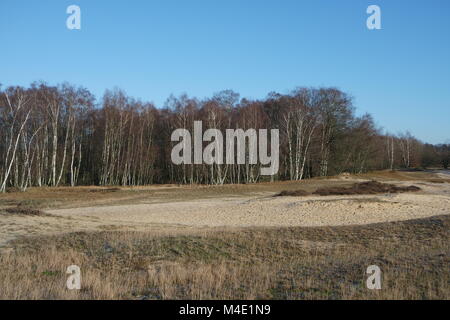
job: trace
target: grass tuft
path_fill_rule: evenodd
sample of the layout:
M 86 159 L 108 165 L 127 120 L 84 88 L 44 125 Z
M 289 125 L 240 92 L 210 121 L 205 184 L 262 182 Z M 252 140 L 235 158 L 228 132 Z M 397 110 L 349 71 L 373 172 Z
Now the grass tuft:
M 9 208 L 3 209 L 3 211 L 9 214 L 18 215 L 37 216 L 41 216 L 45 213 L 39 210 L 23 207 L 18 206 L 18 207 L 13 208 Z
M 306 191 L 302 190 L 295 190 L 293 191 L 285 190 L 275 195 L 275 197 L 292 196 L 306 196 L 310 195 L 310 193 Z
M 349 187 L 325 187 L 317 189 L 313 194 L 324 196 L 335 195 L 360 195 L 369 194 L 392 193 L 415 192 L 421 190 L 421 188 L 414 186 L 401 187 L 392 184 L 382 183 L 375 181 L 370 181 L 368 182 L 356 183 Z

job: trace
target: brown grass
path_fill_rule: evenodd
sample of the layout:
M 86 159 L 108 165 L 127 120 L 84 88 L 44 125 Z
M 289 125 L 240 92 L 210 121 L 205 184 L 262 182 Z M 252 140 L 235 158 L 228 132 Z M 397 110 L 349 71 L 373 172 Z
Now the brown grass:
M 369 194 L 392 193 L 413 192 L 420 191 L 421 188 L 414 186 L 402 187 L 391 184 L 382 183 L 375 181 L 371 181 L 367 182 L 355 183 L 350 186 L 331 186 L 323 187 L 319 188 L 312 192 L 308 192 L 300 189 L 291 191 L 285 190 L 281 192 L 274 195 L 275 197 L 288 196 L 298 196 L 319 195 L 323 196 L 336 195 L 365 195 Z
M 310 195 L 310 193 L 306 191 L 302 190 L 297 190 L 291 191 L 285 190 L 275 195 L 275 197 L 290 196 L 306 196 Z
M 444 179 L 427 179 L 426 182 L 435 183 L 443 184 L 444 183 L 449 183 L 450 181 L 450 180 Z
M 0 254 L 0 299 L 450 299 L 450 271 L 448 267 L 450 260 L 450 215 L 420 220 L 360 226 L 337 227 L 244 229 L 232 231 L 206 231 L 188 235 L 157 235 L 149 233 L 119 232 L 77 233 L 63 236 L 43 237 L 16 241 L 13 248 Z M 365 288 L 366 268 L 374 263 L 383 271 L 382 290 L 373 291 Z M 67 279 L 66 268 L 72 264 L 80 265 L 82 274 L 82 290 L 70 291 L 64 287 Z
M 392 193 L 413 192 L 420 191 L 421 188 L 414 186 L 401 187 L 392 184 L 382 183 L 375 181 L 368 181 L 370 182 L 355 183 L 350 187 L 326 187 L 317 189 L 313 194 L 324 196 L 333 195 L 361 195 L 387 193 Z
M 115 188 L 101 188 L 91 189 L 87 192 L 96 193 L 100 193 L 98 192 L 102 193 L 115 192 L 121 191 L 121 189 L 117 187 L 113 187 Z
M 41 216 L 46 214 L 45 213 L 39 210 L 34 209 L 30 208 L 22 207 L 17 207 L 13 208 L 7 208 L 2 210 L 8 214 L 19 215 L 37 216 Z
M 398 170 L 400 171 L 382 170 L 377 170 L 379 171 L 374 171 L 362 174 L 352 175 L 363 179 L 371 179 L 381 181 L 403 181 L 420 180 L 425 181 L 430 179 L 439 180 L 446 180 L 433 173 L 417 170 L 419 171 L 406 171 Z

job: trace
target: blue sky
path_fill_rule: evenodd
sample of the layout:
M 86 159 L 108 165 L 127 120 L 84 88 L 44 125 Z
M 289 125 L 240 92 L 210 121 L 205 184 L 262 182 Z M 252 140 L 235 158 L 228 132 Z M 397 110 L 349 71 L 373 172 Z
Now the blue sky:
M 144 1 L 66 0 L 0 0 L 0 82 L 4 85 L 28 85 L 35 80 L 43 80 L 51 84 L 67 81 L 87 87 L 100 98 L 106 88 L 122 87 L 131 96 L 154 102 L 158 106 L 162 106 L 168 95 L 185 93 L 202 98 L 224 89 L 232 89 L 249 98 L 264 98 L 269 91 L 285 93 L 298 86 L 335 86 L 353 95 L 358 113 L 370 112 L 379 125 L 394 133 L 408 129 L 421 140 L 433 143 L 450 142 L 450 0 L 413 1 L 351 0 L 177 0 Z M 380 5 L 382 13 L 382 30 L 367 30 L 366 25 L 366 8 L 372 4 Z M 71 3 L 81 7 L 81 30 L 67 30 L 66 25 L 66 9 Z

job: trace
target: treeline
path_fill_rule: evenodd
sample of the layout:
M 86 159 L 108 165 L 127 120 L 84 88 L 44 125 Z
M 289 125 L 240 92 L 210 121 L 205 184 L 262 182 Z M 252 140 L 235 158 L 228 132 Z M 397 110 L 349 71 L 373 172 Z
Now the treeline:
M 326 176 L 346 172 L 359 173 L 374 169 L 428 166 L 448 166 L 450 150 L 448 145 L 434 146 L 420 142 L 408 133 L 397 135 L 384 134 L 375 125 L 371 115 L 356 116 L 351 97 L 335 88 L 299 88 L 288 94 L 270 93 L 265 100 L 247 100 L 230 90 L 223 91 L 210 98 L 201 100 L 183 95 L 169 98 L 163 108 L 158 109 L 152 104 L 134 99 L 118 89 L 107 91 L 99 103 L 87 89 L 67 84 L 52 86 L 42 83 L 34 83 L 29 88 L 17 87 L 0 88 L 0 192 L 12 187 L 25 191 L 29 186 L 92 185 L 144 185 L 158 183 L 204 184 L 251 183 L 264 179 L 281 180 L 299 180 L 316 176 Z M 175 129 L 184 128 L 192 132 L 195 120 L 203 121 L 203 129 L 280 129 L 280 169 L 277 175 L 268 178 L 259 176 L 259 164 L 212 164 L 174 165 L 170 157 L 173 144 L 170 138 Z

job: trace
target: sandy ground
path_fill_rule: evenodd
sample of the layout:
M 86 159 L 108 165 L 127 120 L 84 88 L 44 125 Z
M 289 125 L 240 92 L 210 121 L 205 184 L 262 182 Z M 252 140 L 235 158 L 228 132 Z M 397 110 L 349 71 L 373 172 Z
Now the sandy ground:
M 229 199 L 225 198 L 173 203 L 143 204 L 120 206 L 55 210 L 48 213 L 64 217 L 79 217 L 96 218 L 115 224 L 148 224 L 158 224 L 181 225 L 203 227 L 216 227 L 231 226 L 235 227 L 290 226 L 331 226 L 375 223 L 380 222 L 405 220 L 444 214 L 450 214 L 450 185 L 441 186 L 421 186 L 428 193 L 416 194 L 374 195 L 366 196 L 333 196 L 323 197 L 317 196 L 301 197 L 273 197 L 269 194 L 265 197 L 242 199 Z
M 51 210 L 47 210 L 48 216 L 29 216 L 1 215 L 0 220 L 0 246 L 4 245 L 10 240 L 23 236 L 53 234 L 78 231 L 113 230 L 149 230 L 161 228 L 170 228 L 240 227 L 334 226 L 377 223 L 391 221 L 397 221 L 441 215 L 450 213 L 450 183 L 405 182 L 397 181 L 398 186 L 414 184 L 421 187 L 422 191 L 418 193 L 392 194 L 359 196 L 342 196 L 274 197 L 270 192 L 254 194 L 236 198 L 222 197 L 186 201 L 154 203 L 147 201 L 140 201 L 135 204 Z

